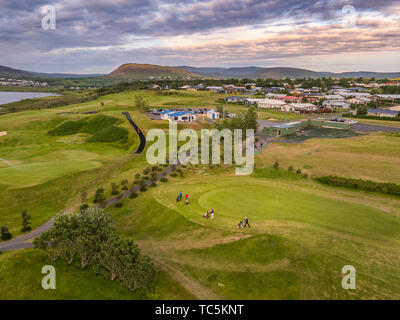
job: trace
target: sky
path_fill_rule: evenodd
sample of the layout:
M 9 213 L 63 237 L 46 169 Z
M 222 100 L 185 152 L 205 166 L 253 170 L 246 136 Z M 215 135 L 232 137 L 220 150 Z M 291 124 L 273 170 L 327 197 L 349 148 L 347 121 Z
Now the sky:
M 210 0 L 17 0 L 0 0 L 0 65 L 37 72 L 78 73 L 108 73 L 124 63 L 144 63 L 173 66 L 224 67 L 258 66 L 263 67 L 293 67 L 332 72 L 361 71 L 400 72 L 400 0 L 384 0 Z M 54 20 L 56 28 L 48 28 Z M 54 8 L 55 16 L 51 14 L 50 5 Z

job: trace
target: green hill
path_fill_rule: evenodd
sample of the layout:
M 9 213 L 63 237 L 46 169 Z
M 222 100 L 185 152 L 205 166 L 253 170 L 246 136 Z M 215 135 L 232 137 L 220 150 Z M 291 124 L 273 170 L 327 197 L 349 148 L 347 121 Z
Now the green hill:
M 131 79 L 135 80 L 153 78 L 169 77 L 172 78 L 197 78 L 200 76 L 183 69 L 173 67 L 153 65 L 147 64 L 140 64 L 130 63 L 122 65 L 115 70 L 113 72 L 106 76 L 106 78 L 119 79 Z

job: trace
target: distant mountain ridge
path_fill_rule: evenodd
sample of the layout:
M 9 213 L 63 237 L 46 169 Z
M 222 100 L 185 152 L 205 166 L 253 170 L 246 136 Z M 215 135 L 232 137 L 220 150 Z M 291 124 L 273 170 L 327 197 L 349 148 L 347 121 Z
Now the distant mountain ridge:
M 276 79 L 289 78 L 320 78 L 324 77 L 341 78 L 368 78 L 385 79 L 400 78 L 400 72 L 386 73 L 364 71 L 336 73 L 332 72 L 317 72 L 305 69 L 284 67 L 274 67 L 270 68 L 254 67 L 221 68 L 198 68 L 182 66 L 181 68 L 207 77 L 224 78 L 247 78 L 251 79 L 266 78 Z
M 0 77 L 35 78 L 88 78 L 122 80 L 144 80 L 154 78 L 168 77 L 173 78 L 210 78 L 219 79 L 236 78 L 263 79 L 268 78 L 275 79 L 292 78 L 296 79 L 301 78 L 320 78 L 324 77 L 341 78 L 362 78 L 393 79 L 400 78 L 400 72 L 392 72 L 388 73 L 364 71 L 335 73 L 333 72 L 318 72 L 301 68 L 275 67 L 267 68 L 251 66 L 247 67 L 241 67 L 225 68 L 180 66 L 176 67 L 145 64 L 128 63 L 120 66 L 108 75 L 100 74 L 74 74 L 52 73 L 43 73 L 26 71 L 4 66 L 0 66 Z
M 35 78 L 33 77 L 40 78 L 76 78 L 95 77 L 102 76 L 105 74 L 74 74 L 52 73 L 44 73 L 34 72 L 17 69 L 12 68 L 0 65 L 0 77 L 14 77 Z

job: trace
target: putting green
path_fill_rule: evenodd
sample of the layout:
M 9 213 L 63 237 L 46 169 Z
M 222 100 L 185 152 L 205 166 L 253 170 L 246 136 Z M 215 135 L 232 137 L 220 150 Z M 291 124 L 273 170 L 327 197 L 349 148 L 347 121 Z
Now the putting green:
M 304 189 L 304 191 L 293 191 L 288 183 L 287 187 L 282 185 L 278 187 L 274 186 L 273 181 L 238 177 L 234 178 L 222 178 L 212 186 L 208 185 L 202 186 L 198 184 L 185 186 L 185 192 L 189 193 L 192 201 L 189 206 L 182 203 L 174 203 L 174 209 L 191 220 L 206 226 L 233 230 L 241 219 L 246 216 L 249 218 L 251 226 L 258 232 L 264 232 L 268 226 L 277 221 L 312 227 L 322 230 L 327 230 L 376 240 L 399 239 L 400 219 L 378 209 L 356 203 L 316 195 L 313 189 Z M 215 220 L 206 220 L 201 216 L 212 207 L 215 211 Z M 167 191 L 167 196 L 174 200 L 174 194 Z

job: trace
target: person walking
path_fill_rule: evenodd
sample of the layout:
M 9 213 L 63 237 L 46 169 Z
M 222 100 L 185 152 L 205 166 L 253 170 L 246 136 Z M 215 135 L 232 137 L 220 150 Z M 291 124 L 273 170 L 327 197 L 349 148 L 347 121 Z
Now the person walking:
M 185 202 L 188 206 L 189 202 L 189 196 L 187 193 L 185 196 L 186 201 L 185 199 Z
M 212 207 L 210 214 L 211 212 L 211 219 L 214 219 L 214 210 Z
M 182 200 L 183 196 L 182 191 L 179 195 L 180 201 Z
M 243 227 L 244 229 L 247 225 L 250 229 L 250 223 L 249 225 L 248 217 L 245 217 L 244 221 L 244 225 Z

